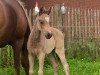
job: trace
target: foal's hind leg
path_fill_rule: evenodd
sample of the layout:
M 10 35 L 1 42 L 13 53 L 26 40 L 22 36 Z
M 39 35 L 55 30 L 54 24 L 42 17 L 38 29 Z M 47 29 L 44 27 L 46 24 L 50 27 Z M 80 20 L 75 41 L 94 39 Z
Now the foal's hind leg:
M 65 55 L 63 47 L 62 49 L 56 49 L 56 51 L 55 51 L 60 59 L 62 64 L 63 64 L 64 70 L 66 75 L 69 75 L 69 66 L 66 60 Z
M 54 70 L 54 75 L 58 75 L 58 67 L 59 69 L 57 61 L 54 55 L 55 54 L 50 53 L 52 54 L 49 54 L 49 58 L 53 66 Z
M 39 58 L 38 56 L 39 60 L 39 66 L 38 75 L 43 75 L 43 69 L 45 56 L 45 53 L 41 52 L 39 54 Z

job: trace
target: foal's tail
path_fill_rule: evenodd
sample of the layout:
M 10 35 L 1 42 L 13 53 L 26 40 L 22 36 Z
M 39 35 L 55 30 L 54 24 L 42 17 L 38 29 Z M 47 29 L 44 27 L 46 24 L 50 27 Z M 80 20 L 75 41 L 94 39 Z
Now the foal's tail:
M 18 2 L 21 6 L 25 13 L 25 15 L 29 24 L 30 32 L 32 29 L 32 24 L 27 12 L 27 9 L 24 8 L 24 3 L 19 0 L 17 0 Z

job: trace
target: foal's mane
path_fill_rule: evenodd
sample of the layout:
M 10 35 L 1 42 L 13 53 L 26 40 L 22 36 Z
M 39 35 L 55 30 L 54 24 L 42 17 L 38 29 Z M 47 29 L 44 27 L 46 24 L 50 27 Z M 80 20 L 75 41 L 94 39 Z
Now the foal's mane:
M 34 25 L 32 30 L 33 38 L 32 36 L 34 44 L 36 44 L 40 42 L 41 32 L 36 26 L 37 25 Z

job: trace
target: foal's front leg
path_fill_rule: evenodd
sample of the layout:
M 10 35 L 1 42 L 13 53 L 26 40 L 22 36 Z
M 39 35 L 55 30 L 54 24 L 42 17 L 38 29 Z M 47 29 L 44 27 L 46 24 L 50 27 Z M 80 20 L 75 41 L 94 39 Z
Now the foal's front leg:
M 34 73 L 33 69 L 34 67 L 34 58 L 30 52 L 28 56 L 29 60 L 29 75 L 33 75 Z
M 39 66 L 38 75 L 43 75 L 43 68 L 45 56 L 45 53 L 41 52 L 39 54 L 39 58 L 38 56 L 39 60 Z

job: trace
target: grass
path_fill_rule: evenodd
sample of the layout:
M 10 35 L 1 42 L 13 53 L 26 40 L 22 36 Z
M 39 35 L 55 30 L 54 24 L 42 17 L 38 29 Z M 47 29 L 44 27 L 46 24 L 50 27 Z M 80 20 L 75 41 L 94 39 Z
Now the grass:
M 94 61 L 90 62 L 92 61 L 82 60 L 72 60 L 69 62 L 70 66 L 70 74 L 73 75 L 100 75 L 100 62 L 98 61 Z
M 70 75 L 100 75 L 100 61 L 89 61 L 85 59 L 78 59 L 80 60 L 76 59 L 69 59 L 68 61 L 70 68 Z M 14 68 L 10 67 L 6 68 L 0 68 L 0 75 L 14 75 Z M 47 63 L 44 68 L 44 75 L 53 75 L 53 69 L 51 65 L 47 65 Z M 62 65 L 60 65 L 59 71 L 59 75 L 64 75 L 64 71 Z M 25 73 L 23 69 L 21 67 L 21 75 L 25 75 Z M 35 75 L 37 75 L 37 71 L 38 69 L 36 64 L 35 69 Z

